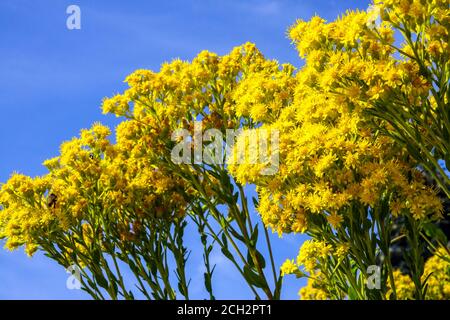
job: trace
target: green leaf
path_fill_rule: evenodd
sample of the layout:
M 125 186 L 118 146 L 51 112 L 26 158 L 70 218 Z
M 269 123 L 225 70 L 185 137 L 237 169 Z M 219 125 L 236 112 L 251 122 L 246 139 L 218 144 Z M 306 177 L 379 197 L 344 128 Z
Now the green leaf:
M 178 289 L 181 295 L 186 296 L 186 293 L 181 282 L 178 282 Z
M 259 202 L 257 198 L 253 197 L 252 196 L 253 203 L 255 208 L 258 208 L 259 204 Z
M 224 247 L 228 247 L 228 241 L 226 236 L 225 233 L 222 233 L 222 242 Z
M 222 214 L 219 219 L 220 219 L 219 224 L 220 222 L 220 226 L 223 228 L 221 229 L 225 229 L 227 227 L 228 223 L 226 219 Z
M 266 266 L 266 262 L 265 259 L 261 253 L 257 250 L 255 250 L 255 254 L 259 264 L 263 270 Z M 250 253 L 250 251 L 248 251 L 247 254 L 247 261 L 248 261 L 250 266 L 253 267 L 255 267 L 255 264 L 252 257 Z
M 205 272 L 204 275 L 204 279 L 205 287 L 207 291 L 207 292 L 211 293 L 212 291 L 211 278 L 209 273 Z
M 283 277 L 281 276 L 279 276 L 274 292 L 274 300 L 280 300 L 281 298 L 281 292 L 283 281 Z
M 246 242 L 243 236 L 238 233 L 235 229 L 230 226 L 228 229 L 233 236 L 237 239 L 244 243 Z
M 237 191 L 233 196 L 233 201 L 236 203 L 238 203 L 239 198 L 239 194 Z
M 257 247 L 256 246 L 258 239 L 259 235 L 259 231 L 258 224 L 256 224 L 252 234 L 251 235 L 251 241 L 250 245 L 253 247 Z
M 111 285 L 111 287 L 114 293 L 114 297 L 115 295 L 117 298 L 118 290 L 117 280 L 115 279 L 117 281 L 113 281 Z
M 108 282 L 104 276 L 100 273 L 94 273 L 94 278 L 98 285 L 103 288 L 106 289 L 108 289 Z
M 221 251 L 229 260 L 234 261 L 234 258 L 230 251 L 229 251 L 227 247 L 223 247 L 222 246 Z
M 92 253 L 92 260 L 94 261 L 92 261 L 94 265 L 100 265 L 100 251 L 98 250 L 93 250 Z
M 265 269 L 266 267 L 266 263 L 265 259 L 262 254 L 258 251 L 256 251 L 256 256 L 260 265 L 262 269 Z
M 90 278 L 86 278 L 87 282 L 87 284 L 90 286 L 88 287 L 95 288 L 96 286 L 96 285 Z
M 358 295 L 355 289 L 351 286 L 349 286 L 348 290 L 348 294 L 349 300 L 358 300 Z
M 261 288 L 265 287 L 265 283 L 264 281 L 259 275 L 246 265 L 245 267 L 244 265 L 244 276 L 248 283 L 256 287 Z

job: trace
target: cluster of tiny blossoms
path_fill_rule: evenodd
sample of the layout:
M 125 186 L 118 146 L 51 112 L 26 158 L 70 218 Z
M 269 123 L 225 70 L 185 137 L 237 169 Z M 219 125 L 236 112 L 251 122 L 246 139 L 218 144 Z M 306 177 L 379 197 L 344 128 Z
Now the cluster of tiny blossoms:
M 204 50 L 191 62 L 177 60 L 163 64 L 160 71 L 156 73 L 149 70 L 139 70 L 127 77 L 126 81 L 130 87 L 123 93 L 104 100 L 103 107 L 104 113 L 111 113 L 139 121 L 151 127 L 158 133 L 163 129 L 174 129 L 179 128 L 192 129 L 193 120 L 201 119 L 204 129 L 213 128 L 219 129 L 228 128 L 238 128 L 240 125 L 239 118 L 253 114 L 258 121 L 264 120 L 264 115 L 268 116 L 270 107 L 275 111 L 279 109 L 279 105 L 269 106 L 266 102 L 267 92 L 286 102 L 292 97 L 286 86 L 292 80 L 290 76 L 293 72 L 293 67 L 289 65 L 284 65 L 280 67 L 276 61 L 268 60 L 258 51 L 254 44 L 247 43 L 233 49 L 228 55 L 220 56 Z M 245 105 L 237 105 L 236 100 L 244 101 Z M 243 81 L 248 77 L 252 77 L 252 81 Z M 260 73 L 258 78 L 253 76 Z
M 114 145 L 109 141 L 110 130 L 103 125 L 95 124 L 90 130 L 82 130 L 80 136 L 62 144 L 60 156 L 43 162 L 50 172 L 42 177 L 33 178 L 20 174 L 14 174 L 8 182 L 2 186 L 0 194 L 0 236 L 7 238 L 6 246 L 11 250 L 25 244 L 28 255 L 34 254 L 41 241 L 51 241 L 55 235 L 59 235 L 79 226 L 83 226 L 82 235 L 92 233 L 92 226 L 96 226 L 102 218 L 116 222 L 121 221 L 122 228 L 121 232 L 124 239 L 129 239 L 133 231 L 131 226 L 136 222 L 127 219 L 127 212 L 138 212 L 141 218 L 149 217 L 170 218 L 174 215 L 182 216 L 187 205 L 186 194 L 179 179 L 152 167 L 145 154 L 137 154 L 120 143 Z
M 426 261 L 424 271 L 422 277 L 422 281 L 426 281 L 427 287 L 425 299 L 434 300 L 450 300 L 450 256 L 447 250 L 441 248 L 430 258 Z M 405 300 L 414 298 L 414 292 L 415 288 L 410 276 L 405 274 L 398 270 L 394 271 L 394 281 L 398 300 L 399 299 Z M 392 289 L 387 294 L 389 297 L 392 293 Z
M 349 248 L 348 245 L 338 245 L 334 247 L 324 241 L 310 240 L 306 240 L 300 249 L 296 262 L 292 260 L 286 260 L 281 267 L 281 272 L 285 275 L 291 275 L 304 276 L 303 270 L 309 273 L 307 285 L 299 290 L 299 294 L 302 300 L 318 300 L 331 299 L 329 280 L 321 270 L 326 263 L 332 258 L 340 260 L 347 256 Z M 435 254 L 426 261 L 423 274 L 420 280 L 427 284 L 425 299 L 436 300 L 446 300 L 450 299 L 450 256 L 447 250 L 440 248 Z M 415 286 L 409 275 L 403 273 L 399 270 L 394 270 L 393 275 L 397 299 L 404 300 L 414 299 L 415 291 Z M 386 299 L 392 299 L 393 290 L 388 280 L 387 285 Z
M 308 280 L 306 286 L 300 289 L 299 295 L 302 300 L 326 300 L 330 299 L 330 296 L 326 289 L 326 286 L 324 286 L 322 276 L 320 272 L 317 272 L 311 276 Z
M 310 22 L 298 21 L 290 30 L 290 36 L 296 45 L 301 56 L 306 58 L 306 64 L 294 77 L 293 81 L 286 82 L 293 94 L 293 100 L 285 101 L 274 91 L 266 90 L 266 103 L 271 106 L 278 105 L 276 116 L 264 121 L 264 128 L 278 131 L 280 136 L 279 147 L 280 167 L 275 176 L 266 177 L 251 169 L 251 165 L 230 164 L 230 171 L 240 182 L 257 184 L 260 202 L 258 210 L 266 224 L 280 233 L 307 231 L 309 215 L 323 215 L 334 228 L 339 228 L 345 217 L 345 213 L 355 203 L 368 207 L 375 207 L 381 198 L 391 194 L 390 207 L 393 216 L 409 213 L 417 220 L 431 216 L 440 217 L 442 206 L 433 189 L 425 185 L 422 175 L 410 160 L 406 149 L 396 143 L 394 139 L 379 134 L 380 129 L 387 126 L 380 121 L 376 122 L 364 112 L 369 106 L 368 100 L 381 94 L 383 90 L 376 87 L 384 80 L 391 86 L 401 81 L 411 84 L 401 87 L 413 96 L 424 91 L 419 81 L 414 81 L 416 68 L 405 62 L 400 67 L 392 57 L 393 30 L 385 23 L 381 27 L 386 43 L 370 38 L 368 25 L 372 14 L 365 12 L 349 12 L 344 16 L 331 24 L 315 16 Z M 374 93 L 358 84 L 360 80 L 367 81 L 373 77 L 369 87 Z M 364 61 L 360 54 L 373 57 L 378 65 Z M 401 71 L 409 74 L 400 76 Z
M 305 272 L 309 273 L 307 285 L 299 290 L 299 294 L 302 300 L 321 300 L 330 299 L 331 295 L 327 290 L 327 283 L 326 274 L 321 271 L 321 268 L 328 263 L 330 259 L 337 261 L 341 261 L 347 257 L 350 245 L 343 243 L 332 245 L 325 242 L 326 241 L 312 240 L 306 240 L 301 247 L 296 261 L 292 260 L 286 260 L 283 264 L 280 269 L 283 275 L 295 275 L 298 277 L 306 276 Z
M 201 121 L 203 131 L 213 128 L 224 132 L 228 129 L 245 129 L 235 144 L 241 146 L 240 142 L 248 134 L 257 134 L 264 131 L 264 123 L 274 120 L 284 107 L 289 105 L 293 100 L 294 67 L 288 64 L 280 65 L 275 61 L 266 59 L 253 44 L 247 43 L 233 49 L 228 55 L 222 56 L 206 51 L 201 52 L 191 63 L 178 60 L 163 64 L 160 71 L 138 70 L 126 78 L 129 88 L 122 93 L 103 101 L 103 113 L 111 113 L 129 119 L 118 126 L 118 142 L 128 147 L 138 154 L 142 149 L 150 147 L 153 153 L 152 161 L 158 166 L 170 166 L 170 157 L 174 144 L 173 133 L 183 128 L 194 134 L 194 121 Z M 270 156 L 247 167 L 252 172 L 259 172 L 270 165 L 272 159 Z M 244 145 L 244 149 L 252 156 L 259 153 L 253 151 L 255 144 Z M 270 139 L 272 131 L 267 127 L 266 137 Z M 274 154 L 277 150 L 269 150 L 268 155 Z M 195 148 L 192 140 L 190 152 Z M 136 140 L 143 143 L 136 144 Z
M 294 274 L 298 268 L 302 267 L 306 271 L 312 273 L 317 269 L 321 262 L 326 261 L 331 255 L 339 261 L 347 255 L 349 248 L 348 244 L 338 244 L 333 246 L 329 244 L 324 241 L 312 240 L 306 240 L 302 245 L 299 251 L 296 263 L 292 260 L 286 260 L 281 269 L 284 274 Z

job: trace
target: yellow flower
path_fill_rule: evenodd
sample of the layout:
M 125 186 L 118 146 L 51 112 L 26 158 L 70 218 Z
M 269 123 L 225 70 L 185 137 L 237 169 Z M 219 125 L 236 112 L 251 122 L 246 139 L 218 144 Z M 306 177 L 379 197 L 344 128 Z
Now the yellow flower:
M 315 272 L 308 280 L 306 286 L 300 289 L 299 294 L 301 300 L 327 300 L 331 298 L 325 288 L 325 286 L 322 282 L 320 272 Z
M 327 221 L 334 227 L 332 228 L 338 229 L 340 226 L 343 220 L 343 219 L 342 215 L 340 215 L 334 212 L 327 216 Z
M 440 248 L 435 254 L 426 261 L 423 274 L 421 280 L 427 287 L 425 299 L 434 300 L 446 300 L 450 299 L 450 293 L 449 289 L 450 285 L 450 256 L 446 249 Z M 409 275 L 402 274 L 400 270 L 394 270 L 394 281 L 398 300 L 399 299 L 405 300 L 408 299 L 414 299 L 415 295 L 415 286 Z M 387 298 L 392 297 L 393 290 L 389 283 L 388 286 Z
M 293 274 L 297 271 L 298 271 L 298 267 L 294 262 L 294 260 L 286 260 L 282 265 L 280 269 L 282 276 Z
M 426 283 L 428 286 L 426 298 L 433 300 L 450 300 L 450 293 L 449 289 L 450 285 L 450 256 L 445 248 L 440 248 L 433 256 L 426 261 L 422 277 L 422 281 L 428 280 Z
M 326 259 L 330 254 L 332 250 L 332 246 L 322 241 L 310 240 L 306 240 L 301 247 L 297 259 L 297 263 L 300 267 L 302 264 L 307 272 L 313 272 L 320 263 L 320 259 Z
M 395 270 L 393 274 L 395 287 L 397 296 L 397 299 L 402 300 L 409 300 L 414 298 L 415 285 L 414 284 L 408 275 L 404 275 L 401 271 L 397 270 Z M 388 290 L 386 295 L 389 299 L 392 298 L 393 291 L 392 287 L 389 283 L 388 286 Z
M 347 243 L 341 243 L 336 246 L 336 248 L 335 255 L 339 258 L 337 259 L 342 259 L 346 257 L 350 248 L 350 245 Z

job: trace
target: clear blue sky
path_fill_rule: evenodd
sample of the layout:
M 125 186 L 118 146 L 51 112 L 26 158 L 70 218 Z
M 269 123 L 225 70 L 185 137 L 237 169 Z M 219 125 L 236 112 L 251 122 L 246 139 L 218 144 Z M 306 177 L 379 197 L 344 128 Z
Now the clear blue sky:
M 272 0 L 170 1 L 152 1 L 84 0 L 76 1 L 54 0 L 0 0 L 0 7 L 0 152 L 0 182 L 5 182 L 14 170 L 32 176 L 45 174 L 42 161 L 57 154 L 60 143 L 78 134 L 80 129 L 88 127 L 97 120 L 114 127 L 118 122 L 114 117 L 102 115 L 100 109 L 101 99 L 124 90 L 123 79 L 135 69 L 142 68 L 157 70 L 162 62 L 176 58 L 190 60 L 204 48 L 224 55 L 234 47 L 248 41 L 254 42 L 267 57 L 300 66 L 301 62 L 286 36 L 286 28 L 298 18 L 308 19 L 315 13 L 331 21 L 351 7 L 367 8 L 368 1 L 330 0 L 276 1 Z M 67 275 L 63 269 L 39 253 L 31 259 L 26 257 L 21 250 L 11 253 L 0 249 L 0 299 L 83 299 L 89 297 L 82 292 L 66 290 Z M 215 283 L 218 298 L 251 298 L 249 291 L 220 256 L 214 258 L 218 265 Z M 302 236 L 291 236 L 280 239 L 274 235 L 276 260 L 279 264 L 286 258 L 295 258 Z M 81 8 L 81 30 L 67 30 L 66 25 L 66 8 L 73 3 Z M 192 288 L 195 298 L 206 298 L 196 283 L 203 280 L 198 277 L 199 255 L 193 254 L 189 267 L 193 282 Z M 297 299 L 297 292 L 302 283 L 294 279 L 287 279 L 283 299 Z

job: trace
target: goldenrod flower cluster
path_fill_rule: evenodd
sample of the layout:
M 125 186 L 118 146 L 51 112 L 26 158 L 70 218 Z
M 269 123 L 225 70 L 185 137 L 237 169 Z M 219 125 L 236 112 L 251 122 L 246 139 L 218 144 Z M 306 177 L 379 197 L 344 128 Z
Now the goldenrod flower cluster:
M 321 276 L 320 272 L 317 272 L 311 276 L 308 280 L 306 286 L 300 289 L 299 295 L 302 300 L 327 300 L 331 298 L 326 288 L 323 283 L 323 280 Z
M 202 119 L 204 129 L 213 128 L 232 128 L 239 127 L 238 117 L 253 114 L 258 121 L 263 120 L 262 114 L 268 114 L 267 92 L 273 95 L 287 103 L 291 97 L 287 84 L 292 80 L 293 67 L 285 64 L 281 68 L 276 61 L 268 60 L 257 50 L 254 44 L 248 43 L 233 49 L 229 54 L 221 57 L 213 53 L 206 51 L 201 52 L 191 63 L 178 60 L 163 64 L 160 71 L 156 73 L 146 70 L 138 70 L 125 79 L 130 87 L 122 94 L 104 100 L 103 107 L 104 113 L 110 113 L 142 121 L 150 126 L 155 126 L 153 134 L 160 133 L 158 129 L 167 128 L 190 128 L 193 124 L 193 120 Z M 242 98 L 243 104 L 238 107 L 234 101 Z M 280 105 L 273 105 L 274 108 L 280 108 Z
M 8 182 L 2 186 L 0 194 L 0 203 L 2 207 L 0 214 L 0 235 L 7 238 L 6 246 L 11 250 L 25 244 L 30 255 L 35 251 L 41 240 L 50 239 L 56 234 L 70 232 L 71 228 L 83 224 L 83 230 L 97 226 L 101 218 L 112 221 L 129 218 L 129 212 L 139 213 L 134 219 L 149 217 L 170 218 L 174 215 L 182 217 L 187 203 L 186 191 L 180 179 L 152 166 L 147 157 L 146 147 L 141 149 L 145 152 L 140 154 L 128 149 L 129 145 L 125 142 L 114 145 L 109 140 L 110 130 L 102 125 L 96 124 L 90 129 L 81 131 L 80 138 L 76 138 L 62 144 L 60 157 L 45 161 L 44 165 L 49 169 L 49 174 L 34 179 L 20 174 L 14 174 Z M 132 232 L 131 228 L 125 228 L 124 235 Z M 55 202 L 49 204 L 49 198 Z
M 426 284 L 427 288 L 425 298 L 432 300 L 450 300 L 450 256 L 447 251 L 441 248 L 430 258 L 426 261 L 422 279 Z M 403 274 L 397 269 L 394 273 L 394 281 L 398 300 L 399 299 L 406 300 L 414 298 L 414 292 L 415 288 L 410 276 Z M 390 289 L 387 295 L 392 296 L 392 289 Z
M 303 232 L 307 231 L 309 216 L 317 214 L 324 215 L 334 228 L 339 228 L 345 217 L 345 213 L 355 203 L 374 208 L 383 197 L 389 196 L 391 212 L 395 216 L 408 212 L 416 219 L 423 219 L 431 215 L 440 216 L 442 207 L 433 189 L 425 185 L 422 175 L 416 168 L 406 149 L 391 138 L 379 134 L 380 130 L 388 127 L 386 123 L 376 122 L 364 111 L 371 106 L 368 101 L 390 93 L 392 88 L 400 86 L 403 93 L 413 97 L 427 92 L 427 85 L 422 83 L 418 74 L 418 66 L 408 62 L 397 61 L 392 56 L 393 31 L 386 23 L 381 26 L 385 42 L 371 38 L 368 29 L 370 14 L 366 12 L 351 12 L 334 22 L 328 23 L 316 16 L 310 22 L 298 21 L 288 33 L 296 45 L 301 56 L 306 58 L 306 65 L 289 81 L 284 81 L 285 90 L 293 92 L 293 98 L 289 100 L 280 98 L 277 87 L 265 89 L 265 102 L 274 112 L 264 122 L 263 128 L 267 130 L 278 130 L 280 134 L 279 150 L 272 151 L 279 153 L 281 165 L 276 176 L 265 177 L 257 173 L 262 169 L 256 165 L 230 163 L 230 171 L 240 183 L 256 183 L 260 198 L 259 211 L 265 223 L 281 234 L 287 232 Z M 236 100 L 238 109 L 248 107 L 248 99 L 245 94 Z M 265 76 L 257 71 L 255 76 L 247 76 L 247 81 Z
M 297 257 L 296 263 L 292 260 L 286 260 L 281 269 L 282 273 L 287 274 L 295 274 L 299 268 L 303 268 L 306 271 L 312 274 L 318 269 L 321 263 L 325 263 L 330 257 L 334 257 L 338 262 L 348 256 L 349 244 L 343 243 L 332 245 L 323 241 L 313 240 L 312 240 L 307 240 L 302 244 Z

